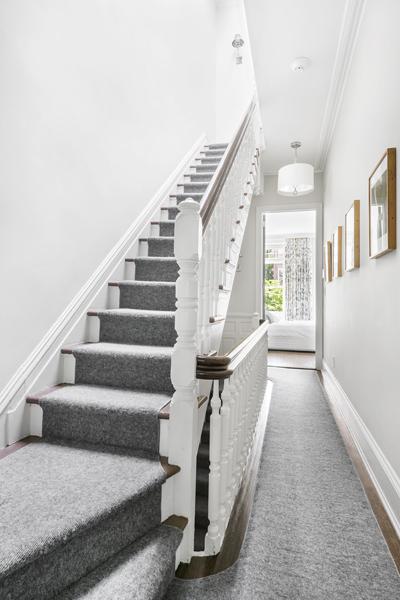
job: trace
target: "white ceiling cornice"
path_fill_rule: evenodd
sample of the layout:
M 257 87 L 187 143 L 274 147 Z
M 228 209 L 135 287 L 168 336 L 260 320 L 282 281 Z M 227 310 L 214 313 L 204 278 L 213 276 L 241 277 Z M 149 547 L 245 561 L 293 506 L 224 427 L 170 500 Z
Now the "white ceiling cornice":
M 332 140 L 334 131 L 350 69 L 352 59 L 366 0 L 347 0 L 342 22 L 339 39 L 332 76 L 323 119 L 320 135 L 318 150 L 316 155 L 315 166 L 318 171 L 323 171 L 325 167 L 327 157 Z

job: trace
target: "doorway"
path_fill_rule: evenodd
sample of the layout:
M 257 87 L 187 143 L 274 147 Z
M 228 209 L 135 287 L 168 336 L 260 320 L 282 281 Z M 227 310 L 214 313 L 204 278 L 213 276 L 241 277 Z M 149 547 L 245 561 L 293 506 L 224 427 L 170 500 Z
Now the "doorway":
M 266 211 L 263 215 L 263 318 L 270 323 L 268 331 L 269 343 L 269 365 L 278 367 L 315 369 L 316 335 L 316 210 L 301 210 L 285 211 Z

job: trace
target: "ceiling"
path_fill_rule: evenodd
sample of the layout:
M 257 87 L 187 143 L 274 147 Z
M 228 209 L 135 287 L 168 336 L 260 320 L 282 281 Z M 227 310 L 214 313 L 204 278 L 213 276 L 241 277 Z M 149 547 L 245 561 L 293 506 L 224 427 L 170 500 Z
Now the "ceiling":
M 337 101 L 345 81 L 346 62 L 351 52 L 350 36 L 354 34 L 354 20 L 358 15 L 356 9 L 359 0 L 245 0 L 248 27 L 265 136 L 266 148 L 263 157 L 263 169 L 265 174 L 275 173 L 282 166 L 292 161 L 291 142 L 297 140 L 303 142 L 299 154 L 299 162 L 310 162 L 318 170 L 323 170 L 330 135 L 334 124 Z M 293 72 L 290 66 L 295 57 L 308 57 L 311 61 L 310 66 L 302 72 Z

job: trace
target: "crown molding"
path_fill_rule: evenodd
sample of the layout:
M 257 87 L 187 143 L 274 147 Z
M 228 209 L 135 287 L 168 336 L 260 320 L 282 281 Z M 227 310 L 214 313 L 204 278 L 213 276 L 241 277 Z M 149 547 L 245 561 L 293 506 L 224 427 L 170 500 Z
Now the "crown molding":
M 324 170 L 335 127 L 342 102 L 346 85 L 357 40 L 366 0 L 347 0 L 343 16 L 333 71 L 321 128 L 320 137 L 315 163 L 317 171 L 323 171 Z

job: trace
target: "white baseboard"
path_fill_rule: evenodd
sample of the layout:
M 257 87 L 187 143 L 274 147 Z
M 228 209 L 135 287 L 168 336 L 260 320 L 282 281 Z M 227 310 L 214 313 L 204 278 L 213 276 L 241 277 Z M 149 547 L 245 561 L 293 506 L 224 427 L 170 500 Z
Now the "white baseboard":
M 399 537 L 400 537 L 400 479 L 388 461 L 381 449 L 358 413 L 355 409 L 347 395 L 325 361 L 324 360 L 321 372 L 325 389 L 331 402 L 338 411 L 346 424 L 353 440 L 390 519 Z
M 108 288 L 108 282 L 111 278 L 124 279 L 124 262 L 127 254 L 137 251 L 138 239 L 149 226 L 151 220 L 177 184 L 185 171 L 206 141 L 203 133 L 185 155 L 168 178 L 154 195 L 126 232 L 116 244 L 27 358 L 0 392 L 0 447 L 6 446 L 31 433 L 30 413 L 25 407 L 25 398 L 36 387 L 45 387 L 61 382 L 60 348 L 67 343 L 88 340 L 86 311 L 96 303 L 96 308 L 106 308 L 110 306 L 112 292 Z

